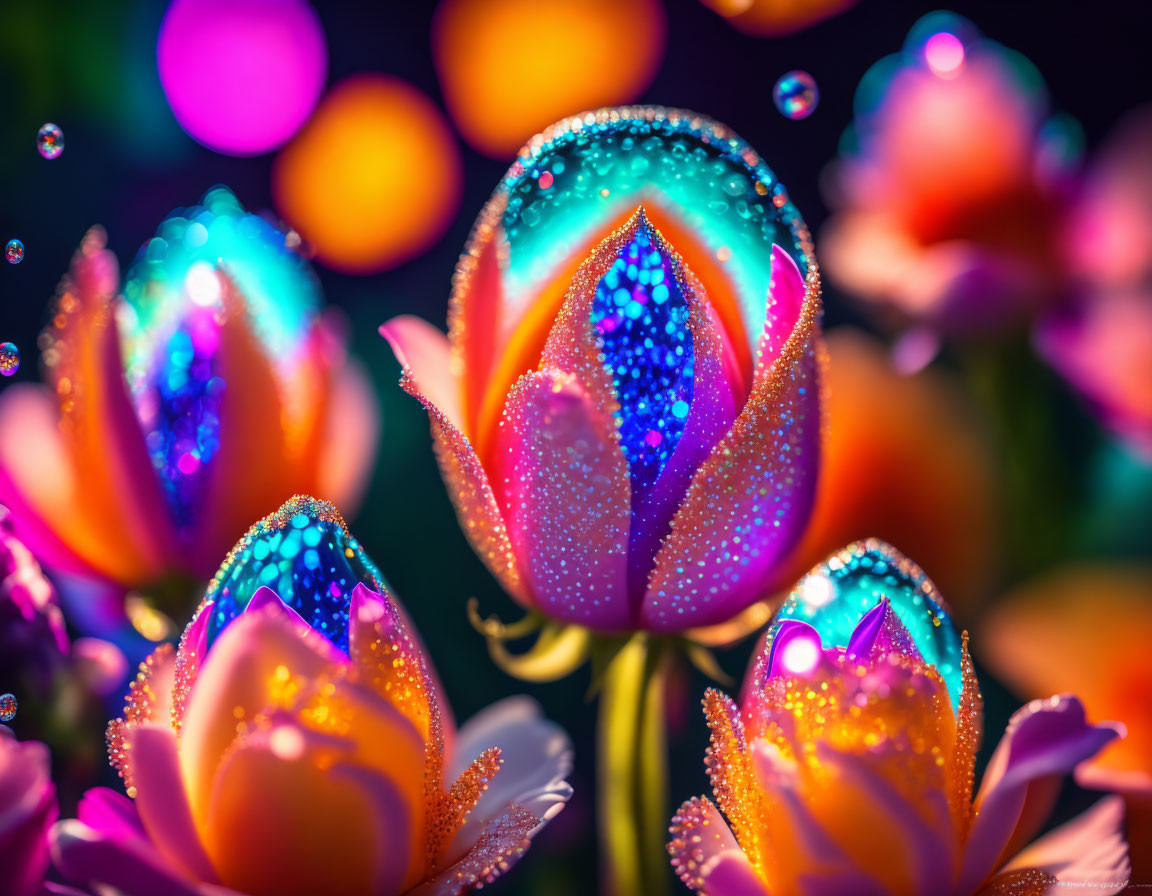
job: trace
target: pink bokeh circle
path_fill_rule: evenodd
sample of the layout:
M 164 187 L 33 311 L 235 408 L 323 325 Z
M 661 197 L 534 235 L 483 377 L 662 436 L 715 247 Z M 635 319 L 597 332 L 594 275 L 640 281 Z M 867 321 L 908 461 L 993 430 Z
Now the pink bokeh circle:
M 157 41 L 157 61 L 161 84 L 178 123 L 194 139 L 213 150 L 229 155 L 246 156 L 269 152 L 286 142 L 305 124 L 314 109 L 326 80 L 328 60 L 327 46 L 319 18 L 307 0 L 173 0 L 164 16 Z

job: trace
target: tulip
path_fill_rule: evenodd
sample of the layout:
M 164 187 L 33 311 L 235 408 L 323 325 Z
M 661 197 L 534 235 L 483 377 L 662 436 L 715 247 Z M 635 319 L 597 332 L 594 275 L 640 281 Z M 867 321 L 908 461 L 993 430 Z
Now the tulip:
M 87 792 L 76 819 L 63 822 L 55 830 L 54 857 L 63 875 L 79 882 L 106 886 L 129 896 L 169 893 L 306 894 L 458 894 L 492 881 L 520 858 L 535 833 L 562 808 L 571 791 L 564 779 L 571 765 L 569 739 L 526 698 L 512 698 L 487 708 L 457 731 L 428 658 L 405 614 L 330 503 L 297 497 L 251 528 L 225 561 L 176 651 L 162 646 L 144 663 L 127 699 L 124 717 L 109 725 L 109 755 L 125 780 L 128 797 L 101 787 Z
M 3 892 L 9 896 L 39 896 L 43 891 L 44 876 L 49 864 L 48 834 L 58 815 L 56 790 L 50 776 L 48 749 L 43 744 L 35 741 L 18 742 L 7 727 L 0 726 L 0 807 L 0 866 L 3 876 Z
M 948 13 L 933 13 L 916 23 L 901 52 L 877 62 L 861 82 L 856 99 L 857 115 L 831 183 L 834 213 L 821 236 L 822 254 L 833 282 L 901 321 L 957 335 L 981 335 L 1026 323 L 1058 298 L 1068 272 L 1061 231 L 1068 163 L 1060 153 L 1072 144 L 1071 127 L 1058 118 L 1046 119 L 1046 98 L 1041 78 L 1022 57 L 979 35 L 970 22 Z
M 1025 699 L 1074 687 L 1091 713 L 1122 721 L 1128 734 L 1077 770 L 1077 779 L 1085 786 L 1116 791 L 1124 795 L 1134 880 L 1145 881 L 1152 875 L 1152 714 L 1149 710 L 1152 691 L 1152 674 L 1147 659 L 1147 645 L 1152 637 L 1152 569 L 1147 565 L 1113 563 L 1065 567 L 1028 582 L 1003 597 L 986 617 L 982 637 L 982 658 L 1005 683 Z
M 959 642 L 936 588 L 915 565 L 883 543 L 873 541 L 849 546 L 801 581 L 753 658 L 739 704 L 711 689 L 703 702 L 712 737 L 707 763 L 716 803 L 704 797 L 686 801 L 673 821 L 669 849 L 674 867 L 686 885 L 710 896 L 834 893 L 952 896 L 1058 892 L 1060 882 L 1116 893 L 1127 885 L 1130 869 L 1122 831 L 1123 805 L 1112 796 L 1028 846 L 1052 807 L 1060 778 L 1123 734 L 1121 725 L 1087 723 L 1082 703 L 1070 694 L 1032 702 L 1014 714 L 973 799 L 974 765 L 982 729 L 982 701 L 967 650 L 967 635 Z
M 444 478 L 466 536 L 515 600 L 547 617 L 601 632 L 640 630 L 669 633 L 724 620 L 765 594 L 782 572 L 784 559 L 803 531 L 813 497 L 819 454 L 819 283 L 807 230 L 776 179 L 753 150 L 722 126 L 689 113 L 650 108 L 607 109 L 562 122 L 530 141 L 479 217 L 454 281 L 448 337 L 416 317 L 398 317 L 381 328 L 404 368 L 402 385 L 427 409 Z
M 87 233 L 60 288 L 49 326 L 40 338 L 47 385 L 10 386 L 0 400 L 0 499 L 16 513 L 19 534 L 45 566 L 75 581 L 112 587 L 115 597 L 106 607 L 77 610 L 78 625 L 112 629 L 123 620 L 123 589 L 172 590 L 174 581 L 205 580 L 250 520 L 298 490 L 313 490 L 349 509 L 358 501 L 373 452 L 377 416 L 364 373 L 347 357 L 332 322 L 316 312 L 318 290 L 305 262 L 291 249 L 291 238 L 241 208 L 228 189 L 216 187 L 199 206 L 174 212 L 138 256 L 118 297 L 117 263 L 98 227 Z

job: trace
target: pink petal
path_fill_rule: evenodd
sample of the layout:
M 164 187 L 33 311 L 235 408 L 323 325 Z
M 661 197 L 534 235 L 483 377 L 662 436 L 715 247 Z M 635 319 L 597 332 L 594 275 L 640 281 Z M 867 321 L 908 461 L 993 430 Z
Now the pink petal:
M 136 808 L 151 840 L 164 856 L 191 877 L 205 881 L 215 881 L 215 874 L 210 861 L 201 844 L 181 775 L 176 734 L 170 727 L 146 725 L 125 732 L 125 745 L 129 753 L 136 796 Z
M 768 889 L 742 851 L 738 849 L 730 849 L 716 855 L 701 869 L 701 876 L 705 881 L 703 892 L 712 896 L 770 896 Z
M 522 376 L 510 394 L 496 438 L 493 466 L 496 480 L 502 484 L 501 500 L 513 549 L 537 606 L 550 616 L 607 630 L 628 628 L 633 623 L 627 588 L 630 491 L 627 462 L 619 445 L 611 412 L 596 404 L 573 375 L 547 369 Z
M 77 809 L 78 820 L 86 826 L 109 838 L 121 840 L 126 839 L 136 839 L 147 842 L 147 835 L 133 800 L 120 793 L 105 787 L 98 787 L 87 790 L 80 800 Z
M 1002 739 L 991 759 L 974 804 L 975 813 L 965 850 L 959 882 L 960 892 L 974 892 L 1017 848 L 1030 840 L 1045 819 L 1055 797 L 1055 784 L 1081 762 L 1093 756 L 1122 733 L 1118 728 L 1107 724 L 1096 726 L 1087 724 L 1083 705 L 1074 696 L 1065 695 L 1031 702 L 1014 714 Z
M 690 889 L 709 893 L 713 892 L 704 872 L 709 869 L 714 859 L 731 852 L 740 852 L 740 847 L 732 831 L 714 804 L 705 797 L 695 797 L 685 802 L 674 817 L 670 829 L 672 836 L 668 846 L 674 871 Z M 723 891 L 715 890 L 718 895 Z
M 449 342 L 442 332 L 422 319 L 408 314 L 394 318 L 379 327 L 379 332 L 388 342 L 405 372 L 419 393 L 440 410 L 455 429 L 465 431 L 459 384 L 454 375 Z
M 1124 889 L 1131 877 L 1128 846 L 1124 834 L 1124 800 L 1118 796 L 1108 796 L 1081 815 L 1048 833 L 1016 855 L 1003 869 L 1004 873 L 1022 869 L 1040 869 L 1067 883 L 1079 886 L 1090 886 L 1094 893 L 1114 893 Z M 1065 888 L 1053 887 L 1053 894 L 1061 893 Z
M 469 438 L 460 430 L 458 402 L 450 397 L 447 412 L 425 395 L 414 371 L 406 367 L 400 386 L 420 402 L 428 414 L 438 462 L 451 500 L 461 522 L 461 526 L 473 549 L 510 594 L 522 604 L 531 607 L 531 599 L 521 578 L 501 510 L 497 502 L 487 473 Z
M 52 853 L 54 866 L 68 879 L 78 883 L 107 885 L 126 896 L 205 896 L 205 891 L 195 882 L 186 878 L 173 866 L 168 865 L 160 854 L 148 843 L 109 836 L 86 825 L 79 820 L 71 819 L 57 823 L 52 832 Z
M 773 266 L 774 297 L 779 291 L 782 313 L 790 311 L 797 288 L 803 292 L 803 309 L 781 349 L 770 320 L 766 330 L 750 396 L 731 429 L 697 471 L 655 561 L 641 610 L 641 624 L 658 632 L 721 622 L 766 594 L 789 551 L 802 533 L 813 504 L 820 449 L 819 355 L 822 350 L 819 334 L 819 296 L 814 285 L 807 290 L 791 260 Z

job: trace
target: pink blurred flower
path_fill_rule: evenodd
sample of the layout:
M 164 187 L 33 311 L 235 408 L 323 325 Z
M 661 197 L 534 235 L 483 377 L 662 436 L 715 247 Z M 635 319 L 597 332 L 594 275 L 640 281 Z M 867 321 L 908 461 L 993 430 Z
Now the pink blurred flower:
M 48 834 L 58 815 L 56 790 L 50 776 L 48 749 L 40 742 L 18 742 L 7 727 L 0 726 L 0 876 L 6 896 L 39 896 L 43 891 L 44 876 L 49 864 Z
M 358 583 L 344 599 L 341 648 L 267 587 L 258 588 L 220 630 L 217 601 L 237 602 L 241 585 L 230 573 L 250 569 L 246 545 L 270 532 L 287 538 L 319 520 L 355 555 L 354 544 L 331 505 L 295 500 L 251 529 L 218 575 L 218 584 L 185 632 L 177 651 L 167 644 L 145 661 L 127 699 L 125 715 L 108 726 L 109 756 L 124 778 L 129 798 L 103 787 L 87 792 L 77 818 L 56 826 L 54 860 L 64 876 L 79 882 L 106 885 L 127 896 L 314 893 L 347 894 L 457 894 L 492 881 L 520 858 L 533 835 L 562 808 L 569 796 L 570 747 L 567 736 L 527 698 L 512 698 L 491 706 L 457 731 L 427 656 L 394 597 Z M 288 600 L 316 600 L 312 591 Z
M 1002 328 L 1028 321 L 1058 297 L 1067 274 L 1060 229 L 1069 171 L 1076 141 L 1073 126 L 1057 118 L 1046 120 L 1046 97 L 1040 77 L 1024 58 L 979 35 L 969 21 L 948 13 L 932 13 L 914 26 L 902 51 L 877 63 L 860 84 L 849 148 L 833 170 L 829 200 L 836 210 L 821 236 L 822 254 L 830 277 L 845 290 L 888 309 L 899 321 L 925 323 L 951 333 L 971 333 L 987 327 Z
M 766 594 L 780 573 L 810 514 L 819 462 L 819 279 L 806 228 L 775 177 L 756 153 L 723 126 L 684 111 L 626 106 L 564 120 L 529 142 L 479 217 L 453 284 L 448 336 L 418 318 L 399 317 L 380 328 L 404 367 L 402 385 L 427 409 L 445 482 L 472 546 L 517 602 L 556 620 L 600 631 L 677 631 L 723 621 Z
M 1121 799 L 1109 796 L 1081 816 L 1031 843 L 1055 802 L 1061 778 L 1122 734 L 1121 725 L 1088 725 L 1080 700 L 1068 695 L 1032 702 L 1014 714 L 973 798 L 975 756 L 982 736 L 982 701 L 964 639 L 961 663 L 963 687 L 955 707 L 940 670 L 926 661 L 894 605 L 884 596 L 857 624 L 846 644 L 824 645 L 819 629 L 796 617 L 783 620 L 766 636 L 750 667 L 740 705 L 713 689 L 704 700 L 712 740 L 707 763 L 717 804 L 702 796 L 685 802 L 673 822 L 669 849 L 676 871 L 691 888 L 713 896 L 853 893 L 952 896 L 1060 893 L 1059 881 L 1092 886 L 1095 892 L 1117 892 L 1126 886 L 1130 873 Z M 829 581 L 823 568 L 796 589 L 806 595 Z M 834 596 L 826 611 L 837 617 L 849 609 L 848 596 L 839 610 Z M 894 552 L 890 564 L 909 563 Z
M 217 187 L 204 198 L 205 205 L 178 210 L 141 252 L 121 295 L 117 262 L 98 227 L 87 233 L 59 290 L 51 322 L 40 339 L 47 384 L 10 386 L 0 399 L 0 499 L 13 510 L 18 534 L 46 567 L 73 580 L 113 586 L 107 611 L 112 627 L 124 621 L 119 595 L 127 588 L 146 588 L 171 580 L 206 580 L 247 523 L 298 490 L 314 491 L 350 507 L 358 503 L 372 459 L 377 427 L 376 407 L 363 371 L 345 355 L 341 333 L 315 307 L 316 288 L 306 265 L 286 244 L 285 235 L 242 208 L 229 191 Z
M 1077 278 L 1077 303 L 1048 316 L 1036 329 L 1035 340 L 1037 351 L 1081 393 L 1099 415 L 1103 423 L 1143 453 L 1152 458 L 1152 108 L 1135 111 L 1119 125 L 1094 160 L 1070 218 L 1066 240 Z

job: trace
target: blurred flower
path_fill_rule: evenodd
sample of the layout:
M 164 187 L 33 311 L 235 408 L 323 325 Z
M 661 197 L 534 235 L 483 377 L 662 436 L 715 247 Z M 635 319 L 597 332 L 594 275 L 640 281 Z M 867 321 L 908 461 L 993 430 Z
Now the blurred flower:
M 126 702 L 125 716 L 109 726 L 109 750 L 132 799 L 106 789 L 90 790 L 80 805 L 79 818 L 56 826 L 54 853 L 59 870 L 73 880 L 107 885 L 129 896 L 146 896 L 155 892 L 274 894 L 297 892 L 344 894 L 457 893 L 487 884 L 520 858 L 534 833 L 562 808 L 571 791 L 564 781 L 571 763 L 568 738 L 526 698 L 512 698 L 486 709 L 457 732 L 418 636 L 332 505 L 299 496 L 253 527 L 230 554 L 176 652 L 167 644 L 145 662 Z
M 397 265 L 431 246 L 447 228 L 459 206 L 463 170 L 457 143 L 441 112 L 425 94 L 398 78 L 376 74 L 361 74 L 345 79 L 327 93 L 306 129 L 276 157 L 271 184 L 278 211 L 302 236 L 326 266 L 351 273 L 368 273 Z
M 1006 596 L 987 616 L 981 641 L 983 655 L 994 673 L 1025 698 L 1075 687 L 1091 714 L 1116 719 L 1126 725 L 1127 737 L 1114 743 L 1078 771 L 1078 778 L 1087 785 L 1122 791 L 1128 803 L 1128 838 L 1131 843 L 1135 880 L 1145 880 L 1152 871 L 1152 668 L 1148 661 L 1148 644 L 1152 642 L 1152 568 L 1114 564 L 1064 568 L 1031 582 Z
M 733 894 L 866 893 L 930 894 L 1055 893 L 1060 880 L 1114 893 L 1126 887 L 1130 870 L 1122 832 L 1123 802 L 1109 797 L 1076 819 L 1028 845 L 1043 824 L 1056 797 L 1060 778 L 1120 736 L 1119 725 L 1088 725 L 1081 702 L 1070 695 L 1035 701 L 1015 713 L 973 799 L 974 765 L 982 728 L 982 701 L 965 643 L 961 650 L 958 699 L 938 667 L 919 650 L 925 643 L 906 622 L 933 619 L 936 628 L 951 625 L 933 612 L 935 591 L 916 566 L 881 543 L 850 546 L 800 583 L 794 598 L 811 606 L 813 592 L 826 592 L 828 580 L 851 568 L 859 574 L 849 594 L 832 592 L 815 624 L 789 617 L 774 625 L 752 661 L 740 704 L 711 689 L 704 702 L 712 738 L 707 763 L 718 807 L 704 796 L 685 802 L 673 822 L 670 850 L 676 870 L 690 887 L 713 896 Z M 901 586 L 868 587 L 876 601 L 844 639 L 827 637 L 859 603 L 863 582 L 880 575 L 880 567 Z
M 551 0 L 547 4 L 529 0 L 440 0 L 433 23 L 432 48 L 445 102 L 458 129 L 470 144 L 487 155 L 503 159 L 512 156 L 527 139 L 561 117 L 592 108 L 634 101 L 652 81 L 664 53 L 667 17 L 659 0 Z M 626 34 L 626 49 L 620 42 Z
M 969 22 L 948 12 L 926 15 L 913 28 L 902 51 L 875 64 L 860 83 L 855 102 L 856 117 L 831 180 L 830 203 L 838 209 L 822 234 L 822 251 L 832 280 L 864 299 L 891 307 L 900 320 L 926 323 L 949 333 L 970 333 L 1016 325 L 1031 318 L 1058 297 L 1069 265 L 1062 244 L 1062 206 L 1080 138 L 1075 122 L 1059 117 L 1046 119 L 1046 95 L 1041 77 L 1022 56 L 982 37 Z
M 43 574 L 39 564 L 25 545 L 16 537 L 10 511 L 0 504 L 0 679 L 6 686 L 19 678 L 28 681 L 42 694 L 47 691 L 54 673 L 62 659 L 70 652 L 70 646 L 55 589 Z
M 987 587 L 996 561 L 998 511 L 995 461 L 991 446 L 958 384 L 943 370 L 932 369 L 905 376 L 893 370 L 889 355 L 878 341 L 859 330 L 840 327 L 827 334 L 829 357 L 824 398 L 828 430 L 823 444 L 817 498 L 811 521 L 792 559 L 792 583 L 841 545 L 869 536 L 883 538 L 918 560 L 960 608 L 971 605 Z
M 402 385 L 428 409 L 444 477 L 466 534 L 480 556 L 518 602 L 549 617 L 602 631 L 641 629 L 666 632 L 724 620 L 763 595 L 782 571 L 782 560 L 804 530 L 813 497 L 819 452 L 819 283 L 807 230 L 783 189 L 754 151 L 721 125 L 682 111 L 627 107 L 569 119 L 530 141 L 481 214 L 457 269 L 447 337 L 418 318 L 400 317 L 381 327 L 405 369 Z
M 3 892 L 9 896 L 39 896 L 43 891 L 44 876 L 49 864 L 48 834 L 58 815 L 56 790 L 50 776 L 48 749 L 43 744 L 35 741 L 18 742 L 8 728 L 0 725 L 0 813 L 0 870 L 3 876 Z
M 857 0 L 702 0 L 704 4 L 725 18 L 740 31 L 757 36 L 777 36 L 793 33 L 839 13 L 856 4 Z
M 178 576 L 207 580 L 222 554 L 252 518 L 300 488 L 310 488 L 349 509 L 358 501 L 372 457 L 377 427 L 375 407 L 365 375 L 346 355 L 333 322 L 317 314 L 318 290 L 304 262 L 285 245 L 285 236 L 256 216 L 245 214 L 229 191 L 218 187 L 198 206 L 174 213 L 139 255 L 118 298 L 116 261 L 98 228 L 88 232 L 61 287 L 51 321 L 40 341 L 48 384 L 11 386 L 0 399 L 0 499 L 12 509 L 17 533 L 45 566 L 85 581 L 109 581 L 120 588 L 157 586 Z M 122 622 L 122 602 L 115 600 L 110 624 Z
M 1077 278 L 1077 303 L 1049 315 L 1036 330 L 1037 351 L 1079 390 L 1098 413 L 1103 423 L 1148 457 L 1152 458 L 1152 109 L 1144 108 L 1133 113 L 1117 127 L 1093 162 L 1070 218 L 1067 242 Z
M 269 152 L 284 143 L 308 120 L 327 78 L 328 51 L 318 14 L 306 0 L 172 0 L 159 29 L 155 58 L 164 92 L 178 122 L 191 137 L 211 149 L 231 155 L 248 156 Z

